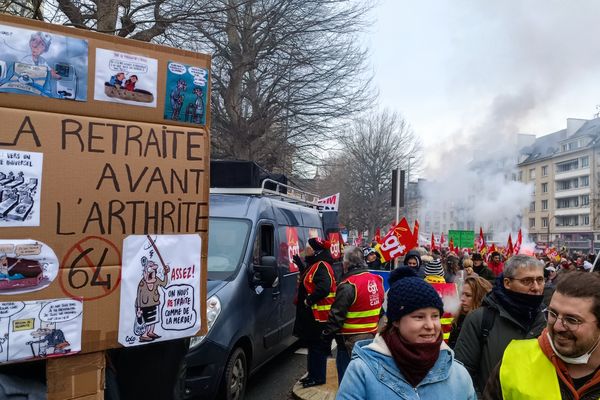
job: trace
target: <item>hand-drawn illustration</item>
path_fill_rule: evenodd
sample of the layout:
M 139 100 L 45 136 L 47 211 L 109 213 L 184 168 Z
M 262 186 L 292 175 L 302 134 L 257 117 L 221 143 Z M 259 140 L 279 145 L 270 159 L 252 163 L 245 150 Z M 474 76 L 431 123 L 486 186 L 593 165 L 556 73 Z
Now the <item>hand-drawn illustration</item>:
M 201 125 L 206 123 L 206 108 L 208 83 L 208 70 L 201 68 L 182 64 L 174 62 L 169 62 L 167 67 L 166 96 L 164 118 L 177 121 L 188 122 Z
M 147 57 L 98 48 L 96 52 L 95 90 L 94 99 L 104 101 L 151 107 L 156 107 L 157 60 Z
M 17 151 L 12 151 L 0 149 L 0 227 L 15 226 L 40 226 L 40 202 L 43 153 Z
M 7 332 L 0 341 L 0 363 L 17 360 L 65 356 L 81 351 L 81 337 L 83 302 L 78 299 L 52 299 L 20 302 L 0 302 L 0 332 Z
M 9 295 L 40 290 L 48 286 L 56 277 L 58 273 L 59 263 L 57 258 L 53 250 L 43 243 L 32 240 L 14 239 L 16 240 L 4 239 L 0 239 L 0 295 Z
M 72 38 L 65 36 L 0 24 L 0 92 L 27 94 L 59 99 L 67 99 L 83 101 L 87 99 L 87 59 L 88 45 L 86 40 Z
M 200 258 L 201 240 L 199 235 L 133 235 L 126 238 L 123 245 L 123 264 L 121 286 L 121 298 L 119 324 L 119 342 L 125 346 L 133 346 L 151 342 L 167 340 L 195 335 L 200 327 L 199 308 Z

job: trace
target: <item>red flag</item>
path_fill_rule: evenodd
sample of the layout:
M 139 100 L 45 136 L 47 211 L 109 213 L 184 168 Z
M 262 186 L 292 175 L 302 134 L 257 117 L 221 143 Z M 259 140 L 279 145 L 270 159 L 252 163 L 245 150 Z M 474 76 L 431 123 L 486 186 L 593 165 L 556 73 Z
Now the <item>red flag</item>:
M 430 251 L 432 251 L 436 249 L 435 242 L 434 234 L 432 231 L 431 238 L 431 246 Z
M 419 224 L 418 220 L 415 220 L 414 225 L 413 231 L 413 235 L 416 239 L 417 241 L 416 245 L 418 246 L 419 230 Z
M 522 244 L 522 233 L 520 228 L 519 230 L 517 239 L 514 245 L 514 254 L 519 254 L 520 249 Z
M 443 248 L 445 241 L 444 235 L 442 231 L 440 241 L 440 248 Z
M 477 252 L 482 253 L 482 252 L 486 247 L 485 239 L 484 236 L 483 231 L 481 226 L 480 228 L 480 232 L 479 237 L 476 241 L 476 248 Z
M 361 231 L 358 236 L 356 240 L 356 246 L 358 246 L 362 245 L 363 238 L 362 233 Z
M 380 228 L 378 227 L 375 232 L 374 240 L 378 243 L 382 242 L 381 241 L 381 235 Z
M 455 252 L 458 256 L 458 251 L 454 246 L 454 242 L 453 237 L 451 237 L 449 243 L 449 248 L 451 252 Z
M 489 253 L 488 253 L 486 258 L 489 260 L 491 256 L 491 255 L 493 252 L 497 252 L 497 250 L 495 244 L 493 243 L 489 250 Z
M 404 217 L 398 225 L 394 226 L 385 236 L 379 246 L 379 251 L 386 262 L 390 260 L 403 255 L 416 246 L 417 242 L 416 238 L 408 225 L 408 223 Z
M 514 251 L 511 234 L 509 232 L 508 242 L 506 248 L 505 256 L 507 257 L 507 258 L 512 256 L 514 252 Z

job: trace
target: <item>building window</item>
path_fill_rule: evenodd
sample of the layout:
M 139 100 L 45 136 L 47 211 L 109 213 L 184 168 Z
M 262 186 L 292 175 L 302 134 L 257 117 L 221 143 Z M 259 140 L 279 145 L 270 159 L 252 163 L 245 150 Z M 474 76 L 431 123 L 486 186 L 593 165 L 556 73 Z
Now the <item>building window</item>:
M 565 198 L 557 199 L 556 204 L 557 209 L 571 208 L 578 207 L 579 205 L 579 198 L 577 197 L 567 197 L 569 198 Z
M 522 181 L 522 177 L 523 171 L 519 171 L 518 177 L 518 181 Z
M 589 176 L 584 176 L 580 178 L 581 180 L 581 187 L 588 187 L 589 185 Z
M 556 164 L 556 172 L 559 173 L 570 171 L 576 169 L 578 169 L 579 165 L 578 159 L 574 159 Z
M 582 215 L 582 225 L 589 225 L 590 223 L 590 221 L 589 214 L 585 214 L 587 215 Z
M 542 223 L 542 227 L 547 228 L 548 226 L 548 218 L 546 217 L 542 217 L 541 220 Z
M 535 212 L 535 201 L 534 201 L 530 203 L 529 211 L 531 212 Z
M 548 200 L 542 200 L 541 202 L 542 206 L 542 210 L 547 210 L 548 208 Z
M 529 179 L 531 180 L 535 179 L 535 168 L 531 168 L 533 169 L 529 169 Z
M 543 183 L 541 184 L 542 192 L 543 193 L 547 193 L 548 191 L 548 183 Z
M 582 195 L 581 198 L 581 205 L 584 206 L 589 206 L 589 195 Z
M 529 218 L 529 226 L 530 228 L 534 228 L 535 226 L 535 218 Z
M 546 176 L 548 175 L 547 172 L 548 167 L 546 166 L 542 166 L 541 169 L 542 176 Z
M 580 164 L 581 169 L 589 166 L 589 157 L 587 156 L 580 158 L 581 163 Z

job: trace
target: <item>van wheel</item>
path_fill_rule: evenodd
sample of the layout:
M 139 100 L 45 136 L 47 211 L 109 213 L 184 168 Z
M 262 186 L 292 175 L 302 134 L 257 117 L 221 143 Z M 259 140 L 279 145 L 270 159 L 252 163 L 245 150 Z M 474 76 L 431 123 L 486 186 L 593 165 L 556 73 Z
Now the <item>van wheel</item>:
M 222 399 L 227 400 L 243 400 L 245 391 L 247 379 L 247 366 L 246 355 L 242 348 L 238 347 L 231 354 L 227 362 L 224 373 L 222 385 Z

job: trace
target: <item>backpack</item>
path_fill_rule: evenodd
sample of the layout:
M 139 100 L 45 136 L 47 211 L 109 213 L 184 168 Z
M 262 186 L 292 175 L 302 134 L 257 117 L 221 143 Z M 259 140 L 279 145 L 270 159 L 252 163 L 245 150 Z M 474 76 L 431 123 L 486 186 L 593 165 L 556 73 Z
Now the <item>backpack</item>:
M 480 337 L 482 344 L 482 348 L 486 344 L 490 332 L 494 324 L 496 317 L 497 313 L 496 309 L 486 306 L 482 306 L 484 307 L 481 326 L 480 333 Z

